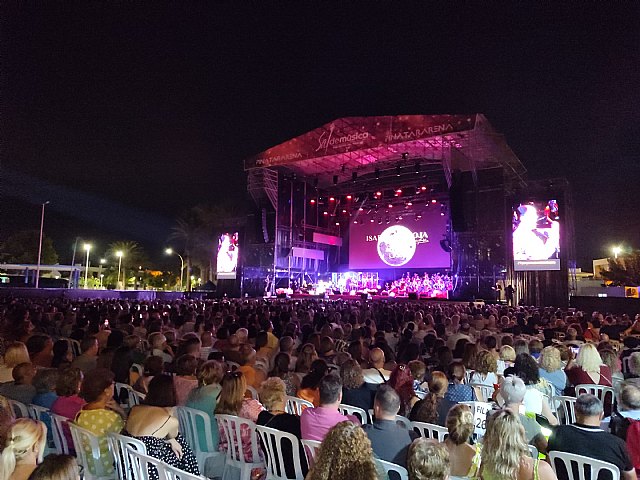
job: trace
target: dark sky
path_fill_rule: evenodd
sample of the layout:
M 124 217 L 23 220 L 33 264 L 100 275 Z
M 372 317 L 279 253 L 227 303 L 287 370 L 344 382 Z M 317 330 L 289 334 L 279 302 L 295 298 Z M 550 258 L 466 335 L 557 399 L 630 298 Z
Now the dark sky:
M 18 229 L 39 227 L 40 202 L 49 200 L 46 228 L 63 260 L 68 262 L 74 237 L 87 237 L 103 247 L 115 239 L 139 239 L 151 254 L 162 251 L 174 217 L 191 205 L 228 198 L 247 201 L 242 159 L 341 116 L 461 113 L 484 113 L 520 158 L 532 178 L 566 176 L 572 183 L 576 213 L 576 238 L 579 265 L 607 253 L 613 243 L 640 247 L 640 3 L 604 4 L 498 3 L 451 4 L 444 10 L 435 3 L 419 2 L 111 2 L 2 2 L 2 156 L 0 239 Z

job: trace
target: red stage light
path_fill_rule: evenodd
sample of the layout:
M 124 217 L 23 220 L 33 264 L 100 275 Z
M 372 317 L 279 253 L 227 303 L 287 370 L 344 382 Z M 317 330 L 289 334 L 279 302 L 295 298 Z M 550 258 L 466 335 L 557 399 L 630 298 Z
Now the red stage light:
M 393 208 L 393 206 L 394 205 L 390 204 L 389 203 L 388 208 Z
M 382 192 L 378 191 L 377 191 L 375 195 L 379 197 L 380 196 L 382 195 Z
M 323 211 L 323 215 L 326 215 L 324 216 L 328 215 L 328 213 L 326 210 L 324 213 Z
M 316 203 L 315 199 L 311 199 L 310 202 L 311 204 L 315 204 Z
M 346 198 L 347 200 L 351 200 L 352 198 L 352 196 L 351 195 L 347 195 Z
M 401 194 L 402 193 L 402 189 L 397 189 L 396 192 L 397 194 Z
M 335 198 L 334 197 L 330 197 L 329 200 L 330 201 L 335 201 Z
M 419 188 L 423 191 L 427 190 L 427 187 L 426 186 L 422 186 Z
M 432 199 L 431 202 L 433 204 L 437 203 L 437 200 L 436 199 Z

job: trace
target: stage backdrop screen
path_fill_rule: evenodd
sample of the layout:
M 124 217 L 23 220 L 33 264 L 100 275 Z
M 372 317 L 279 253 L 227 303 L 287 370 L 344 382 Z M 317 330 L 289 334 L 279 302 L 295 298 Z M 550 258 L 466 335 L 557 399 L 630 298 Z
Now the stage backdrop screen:
M 535 201 L 520 204 L 513 212 L 513 237 L 514 270 L 519 271 L 535 271 L 560 270 L 560 216 L 557 200 Z
M 239 250 L 238 245 L 238 232 L 232 233 L 225 233 L 220 236 L 218 240 L 217 255 L 217 275 L 218 279 L 235 279 L 238 261 Z
M 372 213 L 368 215 L 359 215 L 357 224 L 352 222 L 350 227 L 349 250 L 349 270 L 396 268 L 439 268 L 444 269 L 450 267 L 450 253 L 443 250 L 440 243 L 447 231 L 447 217 L 441 214 L 441 207 L 431 206 L 425 208 L 421 213 L 421 218 L 417 218 L 416 214 L 404 215 L 400 221 L 395 221 L 396 213 L 389 214 L 391 222 L 386 224 L 386 214 L 380 215 Z M 383 221 L 380 225 L 378 222 L 381 217 Z

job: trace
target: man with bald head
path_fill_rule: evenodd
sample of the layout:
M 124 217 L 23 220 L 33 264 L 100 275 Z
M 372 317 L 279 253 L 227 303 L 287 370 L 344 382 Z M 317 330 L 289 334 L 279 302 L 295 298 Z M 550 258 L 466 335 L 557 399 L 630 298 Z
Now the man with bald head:
M 384 369 L 385 357 L 383 350 L 379 348 L 374 348 L 370 350 L 369 359 L 370 368 L 363 370 L 364 379 L 366 383 L 376 385 L 386 383 L 389 379 L 391 371 Z

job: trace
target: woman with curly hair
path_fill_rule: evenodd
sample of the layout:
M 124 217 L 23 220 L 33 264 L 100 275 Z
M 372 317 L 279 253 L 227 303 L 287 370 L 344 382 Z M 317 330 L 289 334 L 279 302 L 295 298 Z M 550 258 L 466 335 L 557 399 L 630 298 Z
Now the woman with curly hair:
M 374 391 L 369 388 L 365 383 L 362 369 L 359 363 L 352 359 L 350 359 L 343 363 L 340 369 L 340 375 L 342 382 L 342 403 L 360 408 L 366 411 L 373 408 L 373 397 Z
M 415 393 L 413 386 L 414 380 L 408 367 L 404 364 L 398 364 L 391 374 L 388 383 L 399 395 L 401 403 L 398 414 L 404 416 L 408 416 L 415 403 L 420 399 Z
M 476 368 L 470 379 L 470 384 L 480 384 L 490 386 L 492 386 L 498 383 L 498 379 L 496 371 L 498 366 L 496 358 L 488 351 L 480 351 L 477 355 L 475 364 Z
M 382 468 L 378 467 L 374 459 L 371 443 L 363 429 L 358 425 L 349 421 L 342 421 L 330 429 L 322 443 L 314 463 L 305 480 L 352 480 L 357 479 L 378 480 L 387 479 L 386 474 Z
M 539 363 L 539 376 L 542 378 L 547 380 L 553 387 L 554 391 L 554 395 L 559 396 L 563 395 L 568 382 L 567 377 L 562 366 L 560 350 L 553 346 L 546 346 L 541 352 L 538 363 Z
M 417 438 L 411 445 L 408 451 L 407 468 L 410 480 L 445 480 L 449 478 L 450 466 L 449 452 L 445 446 L 433 439 Z
M 556 480 L 557 478 L 550 465 L 537 459 L 531 458 L 524 434 L 524 429 L 519 419 L 518 413 L 508 409 L 503 409 L 495 412 L 487 419 L 487 427 L 482 446 L 482 462 L 479 476 L 485 480 L 529 480 L 533 478 L 541 480 Z
M 477 443 L 473 446 L 469 444 L 469 440 L 474 431 L 474 417 L 469 405 L 463 404 L 458 404 L 451 408 L 448 414 L 445 422 L 448 432 L 448 436 L 444 442 L 449 453 L 450 467 L 450 480 L 464 480 L 476 477 L 481 461 L 481 444 Z

